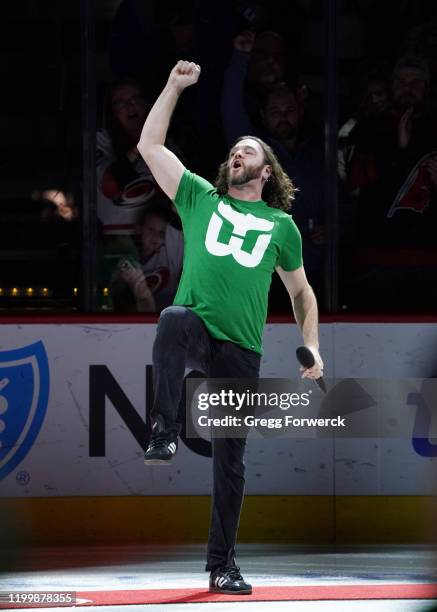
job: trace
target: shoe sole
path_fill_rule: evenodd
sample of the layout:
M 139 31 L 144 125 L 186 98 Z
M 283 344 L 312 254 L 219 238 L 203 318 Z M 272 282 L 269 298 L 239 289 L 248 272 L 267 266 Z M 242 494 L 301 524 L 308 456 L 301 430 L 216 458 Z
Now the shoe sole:
M 145 459 L 144 462 L 145 465 L 169 465 L 172 463 L 172 459 L 174 458 L 171 458 L 166 460 L 164 459 Z
M 252 589 L 249 589 L 237 591 L 233 591 L 224 589 L 220 589 L 212 587 L 210 587 L 208 592 L 214 593 L 218 593 L 230 595 L 248 595 L 252 594 Z

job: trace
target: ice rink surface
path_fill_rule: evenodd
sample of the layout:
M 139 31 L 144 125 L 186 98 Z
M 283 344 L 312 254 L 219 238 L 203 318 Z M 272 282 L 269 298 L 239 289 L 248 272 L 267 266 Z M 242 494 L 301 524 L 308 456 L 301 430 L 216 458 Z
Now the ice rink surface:
M 205 546 L 199 545 L 149 546 L 32 549 L 8 552 L 10 563 L 0 577 L 0 592 L 17 591 L 121 591 L 151 589 L 197 588 L 202 591 L 208 588 L 208 574 L 203 571 Z M 273 586 L 332 586 L 353 585 L 418 584 L 437 583 L 435 575 L 436 552 L 427 547 L 395 546 L 371 547 L 267 545 L 238 545 L 238 563 L 244 576 L 254 587 Z M 326 612 L 330 611 L 425 612 L 430 611 L 436 603 L 429 600 L 376 600 L 284 601 L 267 602 L 242 601 L 241 596 L 238 601 L 230 602 L 89 606 L 84 609 L 99 612 L 159 612 L 200 612 L 207 610 L 214 612 L 233 610 L 261 611 Z M 51 610 L 66 610 L 52 607 Z

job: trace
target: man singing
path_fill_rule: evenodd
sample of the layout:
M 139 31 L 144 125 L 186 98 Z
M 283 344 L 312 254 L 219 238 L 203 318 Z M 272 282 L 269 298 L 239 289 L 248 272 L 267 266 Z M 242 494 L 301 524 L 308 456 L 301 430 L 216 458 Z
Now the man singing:
M 302 263 L 300 234 L 291 217 L 283 211 L 289 208 L 295 189 L 268 145 L 256 137 L 241 137 L 231 149 L 227 159 L 220 167 L 215 187 L 205 180 L 187 170 L 176 156 L 164 146 L 170 120 L 178 99 L 184 89 L 198 81 L 201 67 L 191 62 L 179 61 L 170 74 L 167 84 L 148 115 L 142 131 L 138 149 L 161 188 L 174 202 L 182 221 L 185 244 L 183 272 L 173 305 L 161 312 L 153 352 L 155 402 L 152 411 L 152 437 L 145 456 L 145 465 L 168 464 L 176 452 L 180 427 L 176 420 L 186 367 L 198 369 L 211 378 L 258 378 L 262 348 L 262 333 L 267 313 L 268 293 L 274 268 L 278 272 L 290 295 L 296 320 L 302 332 L 304 343 L 314 354 L 315 366 L 303 370 L 302 376 L 314 379 L 322 376 L 323 364 L 318 351 L 318 319 L 316 298 L 307 280 Z M 250 594 L 253 588 L 244 581 L 235 562 L 235 544 L 244 491 L 244 462 L 245 438 L 213 438 L 213 478 L 212 511 L 207 553 L 206 571 L 210 571 L 210 591 L 232 594 Z

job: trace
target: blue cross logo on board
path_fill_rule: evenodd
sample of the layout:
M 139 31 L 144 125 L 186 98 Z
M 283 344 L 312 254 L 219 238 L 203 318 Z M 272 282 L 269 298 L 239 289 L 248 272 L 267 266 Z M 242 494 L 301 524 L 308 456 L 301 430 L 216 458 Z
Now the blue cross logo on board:
M 5 351 L 0 351 L 0 480 L 4 479 L 14 468 L 18 466 L 30 450 L 38 435 L 44 420 L 48 404 L 49 390 L 49 371 L 47 355 L 43 343 L 39 341 L 33 344 L 17 349 Z

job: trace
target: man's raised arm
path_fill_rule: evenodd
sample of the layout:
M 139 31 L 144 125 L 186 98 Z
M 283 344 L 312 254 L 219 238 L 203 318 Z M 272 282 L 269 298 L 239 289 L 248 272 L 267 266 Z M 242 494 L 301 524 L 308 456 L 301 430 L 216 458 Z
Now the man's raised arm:
M 171 72 L 167 84 L 153 106 L 144 124 L 139 142 L 137 147 L 158 184 L 170 199 L 174 199 L 182 176 L 185 169 L 180 160 L 168 149 L 164 145 L 171 117 L 179 97 L 185 88 L 197 82 L 200 74 L 200 66 L 191 62 L 179 61 Z

